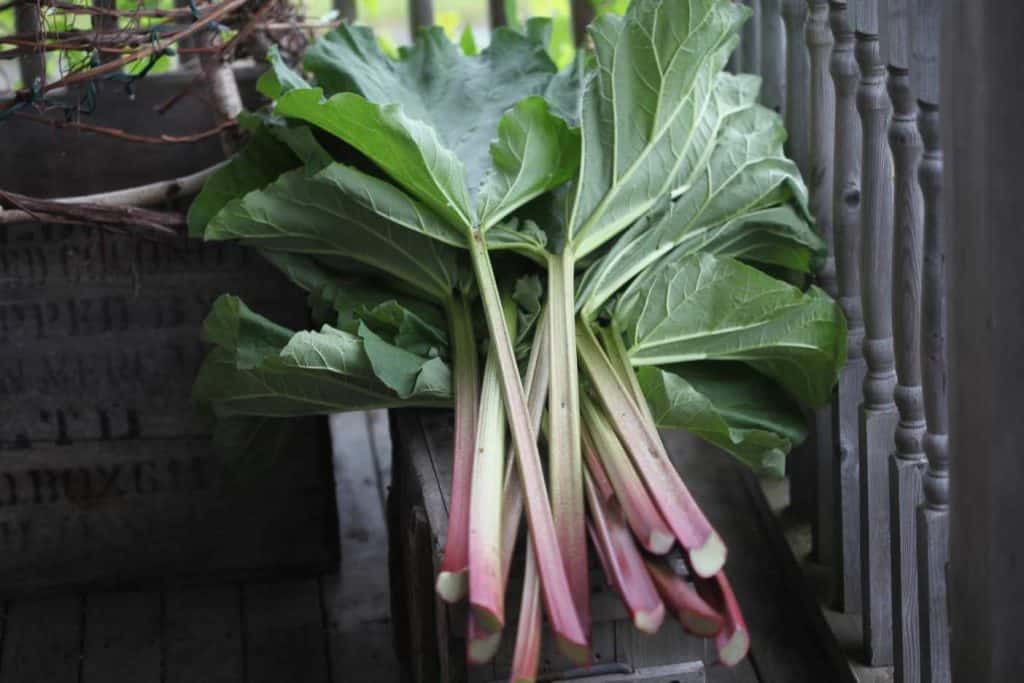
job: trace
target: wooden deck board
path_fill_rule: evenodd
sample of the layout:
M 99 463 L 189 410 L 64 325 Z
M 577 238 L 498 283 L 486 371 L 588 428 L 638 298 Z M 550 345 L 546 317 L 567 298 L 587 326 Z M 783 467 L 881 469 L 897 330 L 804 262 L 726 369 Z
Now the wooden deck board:
M 80 683 L 107 683 L 119 681 L 132 681 L 136 683 L 162 683 L 162 598 L 159 592 L 134 592 L 97 593 L 88 596 L 85 603 L 84 633 Z
M 247 683 L 280 683 L 285 680 L 306 683 L 329 683 L 324 620 L 319 583 L 314 579 L 247 584 L 243 593 L 243 617 L 245 625 L 245 667 Z
M 241 587 L 233 585 L 191 587 L 167 591 L 165 601 L 164 641 L 165 663 L 165 683 L 241 683 L 244 674 L 242 625 L 241 620 Z
M 78 596 L 59 596 L 13 602 L 8 607 L 5 624 L 2 659 L 0 663 L 0 683 L 77 683 L 79 679 L 81 640 L 82 599 Z

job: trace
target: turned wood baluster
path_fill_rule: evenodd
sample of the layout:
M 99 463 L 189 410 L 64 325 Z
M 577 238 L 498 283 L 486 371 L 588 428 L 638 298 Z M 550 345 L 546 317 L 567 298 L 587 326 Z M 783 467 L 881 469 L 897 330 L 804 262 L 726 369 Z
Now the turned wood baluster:
M 783 0 L 782 13 L 786 37 L 786 98 L 784 116 L 788 137 L 786 149 L 788 155 L 797 165 L 803 175 L 808 178 L 809 144 L 808 128 L 809 106 L 809 67 L 804 35 L 804 28 L 807 11 L 806 0 Z
M 761 0 L 761 71 L 763 78 L 761 101 L 763 105 L 777 112 L 781 112 L 785 97 L 785 60 L 783 27 L 781 15 L 781 0 Z
M 917 109 L 910 81 L 907 0 L 886 0 L 881 4 L 885 11 L 881 17 L 882 43 L 888 55 L 889 70 L 888 91 L 894 108 L 888 133 L 894 166 L 894 204 L 893 301 L 897 384 L 894 395 L 900 417 L 895 433 L 896 451 L 890 461 L 890 488 L 893 583 L 894 672 L 896 683 L 919 683 L 920 677 L 917 583 L 917 509 L 922 496 L 922 476 L 925 459 L 922 443 L 925 429 L 920 360 L 920 342 L 923 212 L 921 191 L 917 177 L 922 145 L 917 125 Z
M 762 66 L 761 39 L 762 0 L 743 0 L 751 12 L 751 16 L 743 26 L 741 44 L 739 49 L 742 53 L 741 63 L 743 72 L 753 74 L 760 74 Z
M 809 173 L 805 179 L 808 186 L 811 211 L 816 220 L 818 230 L 827 243 L 827 254 L 823 265 L 817 274 L 819 284 L 832 296 L 836 296 L 836 282 L 832 223 L 833 219 L 833 158 L 834 150 L 835 98 L 833 85 L 829 70 L 829 61 L 833 40 L 828 25 L 828 0 L 807 0 L 808 10 L 805 33 L 810 59 L 809 148 Z M 813 443 L 816 475 L 815 518 L 814 528 L 816 557 L 821 564 L 830 565 L 834 559 L 837 540 L 832 497 L 835 455 L 833 402 L 814 411 L 815 426 Z
M 36 79 L 40 79 L 40 86 L 45 80 L 46 65 L 45 58 L 45 52 L 41 51 L 19 56 L 18 61 L 22 83 L 22 87 L 31 88 Z M 16 33 L 21 34 L 38 34 L 41 30 L 40 6 L 33 3 L 16 4 L 14 10 Z
M 862 608 L 863 632 L 867 662 L 873 666 L 891 665 L 892 661 L 892 619 L 891 550 L 888 461 L 895 449 L 894 436 L 898 414 L 894 403 L 895 377 L 892 326 L 893 183 L 887 136 L 890 105 L 885 86 L 886 65 L 880 49 L 877 0 L 856 0 L 856 55 L 861 72 L 856 101 L 862 125 L 861 287 L 865 326 L 864 354 L 867 364 L 860 418 Z
M 428 27 L 434 24 L 434 13 L 433 0 L 409 0 L 409 11 L 411 35 L 414 40 L 420 28 L 424 27 Z
M 856 104 L 859 71 L 854 55 L 854 32 L 846 0 L 836 0 L 831 3 L 831 22 L 834 39 L 831 68 L 836 95 L 834 186 L 833 190 L 835 261 L 838 286 L 838 298 L 848 322 L 847 364 L 840 373 L 835 404 L 835 433 L 837 444 L 837 462 L 833 505 L 840 530 L 840 541 L 837 545 L 835 563 L 839 571 L 837 606 L 845 612 L 859 612 L 861 608 L 859 449 L 859 410 L 866 367 L 862 352 L 864 332 L 860 292 L 860 220 L 861 126 Z
M 923 446 L 928 461 L 923 484 L 924 503 L 917 511 L 918 606 L 919 610 L 921 683 L 950 683 L 949 632 L 945 570 L 948 559 L 949 530 L 948 525 L 949 475 L 946 340 L 945 257 L 941 215 L 941 196 L 943 177 L 943 160 L 940 135 L 939 98 L 939 50 L 941 15 L 941 0 L 911 0 L 911 79 L 919 104 L 918 124 L 924 147 L 919 169 L 924 208 L 924 280 L 923 284 L 921 354 L 923 397 L 928 424 Z

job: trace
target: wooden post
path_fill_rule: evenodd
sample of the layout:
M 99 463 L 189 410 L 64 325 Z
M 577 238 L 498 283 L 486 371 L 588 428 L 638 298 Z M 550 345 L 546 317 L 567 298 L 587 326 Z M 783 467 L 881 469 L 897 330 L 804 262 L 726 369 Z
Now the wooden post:
M 891 554 L 888 461 L 894 450 L 894 433 L 898 417 L 894 400 L 895 378 L 892 333 L 892 240 L 893 183 L 887 136 L 890 106 L 885 87 L 885 63 L 879 45 L 877 0 L 859 0 L 855 3 L 857 32 L 856 57 L 862 71 L 856 99 L 862 126 L 862 232 L 861 281 L 865 328 L 864 353 L 867 364 L 863 401 L 860 412 L 862 608 L 863 629 L 867 662 L 874 667 L 892 664 Z
M 742 64 L 744 72 L 754 74 L 760 74 L 762 67 L 761 40 L 762 0 L 743 0 L 751 11 L 751 16 L 743 26 L 740 50 L 742 51 Z
M 861 608 L 860 521 L 859 488 L 859 410 L 866 367 L 862 351 L 864 332 L 860 293 L 860 188 L 861 128 L 856 106 L 856 95 L 859 73 L 854 54 L 854 34 L 846 0 L 834 0 L 831 4 L 831 21 L 834 38 L 831 67 L 836 95 L 834 194 L 834 235 L 838 298 L 848 322 L 848 357 L 839 379 L 834 411 L 837 458 L 833 507 L 838 521 L 840 541 L 836 546 L 835 566 L 840 569 L 836 603 L 844 612 L 858 612 Z
M 506 0 L 488 0 L 490 26 L 492 30 L 508 25 L 508 20 L 506 4 Z
M 809 159 L 808 149 L 809 85 L 809 68 L 804 36 L 804 27 L 807 11 L 806 0 L 783 0 L 782 13 L 786 36 L 786 88 L 785 123 L 788 135 L 786 153 L 796 163 L 804 177 L 808 177 Z
M 46 52 L 39 51 L 34 53 L 20 56 L 18 60 L 23 87 L 30 88 L 38 78 L 41 84 L 45 82 L 46 70 Z M 40 7 L 34 3 L 23 3 L 15 5 L 15 22 L 16 32 L 20 34 L 38 34 L 41 30 Z
M 338 12 L 339 18 L 348 23 L 354 23 L 357 18 L 357 8 L 355 0 L 333 0 L 333 7 Z
M 777 112 L 781 112 L 785 97 L 785 60 L 783 27 L 781 15 L 781 0 L 761 0 L 761 46 L 762 50 L 761 71 L 763 78 L 761 101 L 763 105 Z
M 922 144 L 917 125 L 917 109 L 910 82 L 907 0 L 886 0 L 881 3 L 885 11 L 881 17 L 882 45 L 888 56 L 889 72 L 888 89 L 894 112 L 888 129 L 894 167 L 894 206 L 893 301 L 897 384 L 894 396 L 900 417 L 895 433 L 896 451 L 890 461 L 890 482 L 894 657 L 894 670 L 896 683 L 920 683 L 917 583 L 917 509 L 922 497 L 922 476 L 925 459 L 923 448 L 925 425 L 919 353 L 921 312 L 923 215 L 922 198 L 917 176 Z
M 835 122 L 835 94 L 829 70 L 830 53 L 833 41 L 828 25 L 828 0 L 807 0 L 808 11 L 805 35 L 810 57 L 809 152 L 810 173 L 807 177 L 811 212 L 815 217 L 819 231 L 826 241 L 828 250 L 824 265 L 817 274 L 820 285 L 832 296 L 836 296 L 836 283 L 832 224 L 833 202 L 833 165 Z M 820 563 L 826 565 L 831 563 L 835 554 L 836 534 L 832 495 L 834 474 L 835 446 L 833 431 L 833 403 L 815 410 L 814 449 L 816 480 L 814 537 L 815 556 Z
M 434 13 L 433 0 L 409 0 L 409 11 L 411 36 L 414 41 L 421 27 L 428 27 L 434 24 Z
M 589 0 L 570 0 L 570 8 L 573 30 L 573 35 L 577 46 L 581 45 L 586 38 L 586 28 L 593 20 L 595 15 L 593 6 Z
M 1024 652 L 1022 559 L 1024 555 L 1024 460 L 1021 456 L 1024 430 L 1020 407 L 1020 378 L 1024 376 L 1024 306 L 1024 236 L 1019 228 L 1024 206 L 1021 178 L 1024 173 L 1024 133 L 1019 120 L 1024 105 L 1024 82 L 1019 61 L 1024 4 L 1008 0 L 981 3 L 945 2 L 942 53 L 943 150 L 946 159 L 945 230 L 949 248 L 950 454 L 950 584 L 952 681 L 987 683 L 1019 680 Z
M 913 88 L 919 99 L 919 128 L 925 150 L 918 170 L 924 205 L 924 276 L 922 300 L 922 330 L 921 347 L 923 395 L 927 426 L 924 443 L 928 464 L 924 479 L 924 504 L 918 508 L 918 532 L 917 545 L 921 683 L 950 683 L 949 642 L 949 617 L 947 608 L 946 567 L 949 557 L 949 521 L 948 517 L 949 479 L 946 341 L 945 256 L 941 216 L 943 160 L 940 142 L 939 93 L 939 50 L 941 18 L 941 0 L 912 0 L 911 27 L 911 76 Z

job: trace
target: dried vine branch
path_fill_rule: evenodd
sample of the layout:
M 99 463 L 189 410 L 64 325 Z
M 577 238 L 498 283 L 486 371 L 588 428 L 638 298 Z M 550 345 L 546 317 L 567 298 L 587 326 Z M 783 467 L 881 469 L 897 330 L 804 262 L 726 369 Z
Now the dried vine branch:
M 61 119 L 53 119 L 24 112 L 18 112 L 14 115 L 19 118 L 50 126 L 56 129 L 70 129 L 99 134 L 131 142 L 146 144 L 187 144 L 200 142 L 229 130 L 236 128 L 238 124 L 236 120 L 225 121 L 212 128 L 197 133 L 184 135 L 172 135 L 162 134 L 158 136 L 150 136 L 131 133 L 115 128 L 102 126 L 75 121 L 68 121 Z
M 95 203 L 71 203 L 35 198 L 0 190 L 0 205 L 16 208 L 18 212 L 0 211 L 0 222 L 8 223 L 8 213 L 18 213 L 31 220 L 72 224 L 85 224 L 101 226 L 105 229 L 135 228 L 139 236 L 157 240 L 179 242 L 186 236 L 185 216 L 179 212 L 163 212 L 131 206 L 113 206 Z

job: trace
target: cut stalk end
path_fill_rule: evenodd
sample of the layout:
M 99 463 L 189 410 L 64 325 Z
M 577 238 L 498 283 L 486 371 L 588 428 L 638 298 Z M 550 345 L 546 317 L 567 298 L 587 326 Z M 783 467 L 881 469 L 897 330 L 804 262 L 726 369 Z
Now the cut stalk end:
M 586 642 L 577 642 L 571 641 L 564 637 L 559 635 L 556 640 L 559 651 L 565 656 L 574 664 L 581 667 L 589 666 L 591 662 L 591 657 L 589 647 Z
M 663 622 L 665 614 L 664 603 L 658 603 L 653 609 L 646 611 L 638 611 L 633 614 L 633 623 L 636 629 L 644 633 L 651 635 L 655 634 L 660 628 Z
M 466 571 L 462 570 L 457 572 L 443 571 L 438 574 L 435 586 L 436 592 L 443 601 L 449 603 L 457 603 L 465 597 L 468 591 L 468 579 Z
M 734 666 L 740 662 L 746 655 L 749 649 L 750 641 L 748 633 L 745 629 L 737 629 L 728 637 L 722 638 L 718 645 L 718 651 L 720 660 L 723 665 L 730 667 Z
M 712 531 L 710 535 L 701 547 L 691 550 L 688 554 L 691 566 L 696 574 L 703 578 L 710 578 L 719 572 L 725 564 L 727 553 L 727 549 L 721 538 L 716 532 Z
M 484 664 L 492 660 L 496 655 L 500 645 L 502 633 L 501 630 L 493 633 L 479 635 L 470 639 L 467 651 L 467 658 L 470 664 L 477 665 Z
M 499 633 L 504 625 L 503 615 L 490 607 L 474 604 L 471 607 L 474 617 L 481 631 L 490 634 Z
M 675 544 L 675 536 L 655 530 L 651 532 L 644 545 L 645 549 L 656 555 L 665 555 L 672 549 Z

